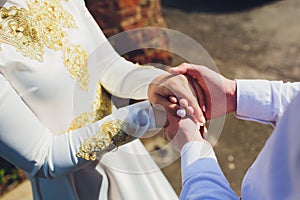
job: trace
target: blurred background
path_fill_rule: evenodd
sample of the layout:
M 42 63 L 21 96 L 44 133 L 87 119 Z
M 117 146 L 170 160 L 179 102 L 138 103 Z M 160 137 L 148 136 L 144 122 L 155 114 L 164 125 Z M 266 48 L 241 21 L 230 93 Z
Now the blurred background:
M 292 81 L 299 81 L 300 75 L 300 0 L 284 0 L 280 1 L 262 0 L 243 1 L 233 0 L 114 0 L 86 0 L 87 5 L 98 23 L 108 37 L 120 32 L 136 28 L 152 26 L 159 27 L 166 27 L 183 33 L 194 39 L 204 47 L 212 58 L 221 73 L 228 78 L 237 79 L 262 79 Z M 258 154 L 272 130 L 272 126 L 239 120 L 232 114 L 226 116 L 226 121 L 220 138 L 215 146 L 215 150 L 220 164 L 233 189 L 239 196 L 242 179 L 245 173 Z M 183 62 L 182 58 L 165 51 L 154 49 L 141 49 L 124 55 L 128 59 L 141 64 L 154 63 L 160 63 L 170 66 L 175 66 Z M 7 199 L 10 194 L 6 193 L 18 185 L 26 179 L 21 172 L 5 161 L 0 160 L 0 195 L 8 194 L 0 199 Z M 180 158 L 162 169 L 178 195 L 181 189 Z M 168 45 L 168 39 L 160 32 L 153 32 L 146 35 L 133 37 L 128 36 L 128 45 L 138 45 L 142 42 L 159 41 L 163 47 Z M 150 153 L 159 150 L 166 145 L 160 133 L 154 137 L 142 140 Z M 170 150 L 165 150 L 153 155 L 154 159 L 159 163 L 169 159 L 175 154 Z M 31 197 L 23 194 L 21 199 L 31 199 Z M 28 184 L 24 190 L 28 192 Z M 193 53 L 197 56 L 197 52 Z

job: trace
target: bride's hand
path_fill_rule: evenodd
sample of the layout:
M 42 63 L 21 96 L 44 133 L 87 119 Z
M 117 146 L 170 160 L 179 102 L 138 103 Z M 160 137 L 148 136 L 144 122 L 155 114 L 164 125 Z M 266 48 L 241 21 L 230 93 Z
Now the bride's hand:
M 199 131 L 199 124 L 200 123 L 196 124 L 189 118 L 183 118 L 175 117 L 172 115 L 168 115 L 168 126 L 164 128 L 164 135 L 165 139 L 169 141 L 177 150 L 181 151 L 182 147 L 188 142 L 195 141 L 202 141 L 204 140 L 201 135 Z
M 186 108 L 187 114 L 192 118 L 194 122 L 198 121 L 205 124 L 205 119 L 203 113 L 201 109 L 198 101 L 199 97 L 197 96 L 200 92 L 198 91 L 199 85 L 195 92 L 194 87 L 190 82 L 190 80 L 186 76 L 178 74 L 170 75 L 172 74 L 165 74 L 159 76 L 155 78 L 149 86 L 148 91 L 148 96 L 151 103 L 155 108 L 162 107 L 165 109 L 167 113 L 171 113 L 173 116 L 177 116 L 177 111 L 183 107 Z M 174 101 L 170 101 L 170 97 L 175 97 Z M 185 102 L 181 102 L 180 99 L 184 99 Z

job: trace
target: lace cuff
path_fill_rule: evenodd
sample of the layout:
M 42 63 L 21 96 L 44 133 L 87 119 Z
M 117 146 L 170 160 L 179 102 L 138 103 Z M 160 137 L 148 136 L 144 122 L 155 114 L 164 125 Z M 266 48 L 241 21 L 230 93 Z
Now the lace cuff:
M 134 129 L 130 127 L 128 123 L 122 121 L 117 119 L 118 120 L 114 120 L 106 122 L 101 125 L 97 134 L 85 139 L 82 145 L 81 145 L 77 154 L 77 156 L 86 160 L 95 160 L 97 156 L 97 152 L 107 152 L 111 151 L 119 146 L 130 142 L 136 138 L 129 134 L 130 133 L 134 133 L 135 131 Z

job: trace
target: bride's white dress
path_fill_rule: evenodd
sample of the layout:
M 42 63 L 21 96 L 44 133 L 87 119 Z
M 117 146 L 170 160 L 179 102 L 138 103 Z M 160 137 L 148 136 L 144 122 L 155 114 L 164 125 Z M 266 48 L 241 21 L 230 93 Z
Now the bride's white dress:
M 99 78 L 104 88 L 115 95 L 128 98 L 143 99 L 147 97 L 147 85 L 156 76 L 165 73 L 157 69 L 139 67 L 125 60 L 115 53 L 86 8 L 83 0 L 8 0 L 1 9 L 0 28 L 0 155 L 26 172 L 31 182 L 35 199 L 61 199 L 65 200 L 82 199 L 127 199 L 132 200 L 177 199 L 176 195 L 168 182 L 139 140 L 123 146 L 116 151 L 108 153 L 94 161 L 88 161 L 77 157 L 78 149 L 86 137 L 94 136 L 103 122 L 119 118 L 137 127 L 141 133 L 153 128 L 155 124 L 150 104 L 146 101 L 124 109 L 116 110 L 113 114 L 99 121 L 95 115 L 95 107 L 101 111 L 101 106 L 109 105 L 101 97 L 89 98 L 89 94 L 95 94 L 96 79 Z

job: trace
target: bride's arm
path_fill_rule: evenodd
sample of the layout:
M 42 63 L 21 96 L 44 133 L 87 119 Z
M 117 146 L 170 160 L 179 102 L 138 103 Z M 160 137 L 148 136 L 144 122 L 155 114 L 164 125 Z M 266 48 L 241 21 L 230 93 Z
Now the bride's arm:
M 89 60 L 91 79 L 95 78 L 101 81 L 102 86 L 110 93 L 114 95 L 122 98 L 141 99 L 147 99 L 147 93 L 148 87 L 152 80 L 156 77 L 163 74 L 167 74 L 167 72 L 151 66 L 144 66 L 132 63 L 126 60 L 117 53 L 110 44 L 107 39 L 103 39 L 105 40 L 96 48 L 93 51 L 89 56 L 88 60 Z
M 98 76 L 103 87 L 109 92 L 117 97 L 135 99 L 139 100 L 149 98 L 152 104 L 156 102 L 164 107 L 169 111 L 176 115 L 176 111 L 179 107 L 178 105 L 170 103 L 168 100 L 170 95 L 180 98 L 188 99 L 190 106 L 194 109 L 193 118 L 203 121 L 201 117 L 203 115 L 199 106 L 196 98 L 194 95 L 193 90 L 185 76 L 181 75 L 172 75 L 168 72 L 162 70 L 151 66 L 144 66 L 132 63 L 126 60 L 117 53 L 115 51 L 109 42 L 105 39 L 89 56 L 89 62 L 91 78 L 92 79 Z
M 101 125 L 105 122 L 118 119 L 129 124 L 130 127 L 133 128 L 132 134 L 136 133 L 141 134 L 154 127 L 153 114 L 149 103 L 145 102 L 118 110 L 104 119 L 88 125 L 80 129 L 74 130 L 58 136 L 54 135 L 48 128 L 44 126 L 26 104 L 22 100 L 9 83 L 4 76 L 0 74 L 0 156 L 4 158 L 19 168 L 34 176 L 40 176 L 48 178 L 59 176 L 72 172 L 88 163 L 89 162 L 77 157 L 77 153 L 86 138 L 91 137 L 97 133 Z

